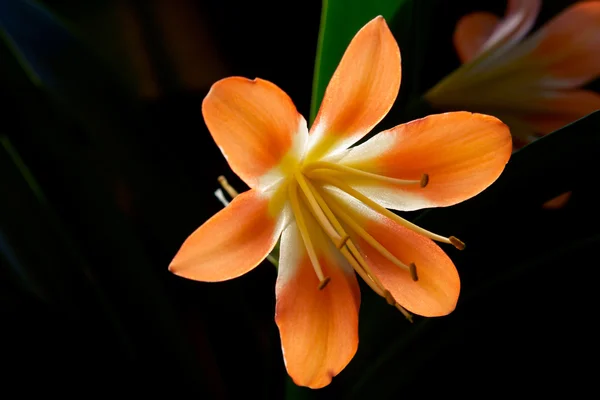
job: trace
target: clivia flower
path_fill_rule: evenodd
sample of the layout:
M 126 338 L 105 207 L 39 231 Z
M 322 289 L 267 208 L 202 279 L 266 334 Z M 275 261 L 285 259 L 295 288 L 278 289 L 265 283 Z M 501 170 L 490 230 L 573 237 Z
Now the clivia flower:
M 600 1 L 581 1 L 571 5 L 532 34 L 526 37 L 536 21 L 541 5 L 541 0 L 509 0 L 506 14 L 502 20 L 488 12 L 476 12 L 465 16 L 458 22 L 454 35 L 454 45 L 463 65 L 432 88 L 425 96 L 429 103 L 440 110 L 466 110 L 494 115 L 509 125 L 516 139 L 515 146 L 519 147 L 560 128 L 600 108 L 600 95 L 583 87 L 600 76 Z
M 600 1 L 583 1 L 573 4 L 530 36 L 525 38 L 534 25 L 541 6 L 541 0 L 509 0 L 505 17 L 501 19 L 488 12 L 476 12 L 465 16 L 458 22 L 454 35 L 454 45 L 463 65 L 431 89 L 425 96 L 429 103 L 440 110 L 466 110 L 494 115 L 509 125 L 514 139 L 515 148 L 519 148 L 546 134 L 554 131 L 600 108 L 600 94 L 581 88 L 600 76 Z M 571 193 L 567 192 L 545 203 L 544 208 L 559 208 L 566 204 Z
M 232 169 L 250 188 L 202 225 L 186 239 L 169 268 L 175 274 L 190 279 L 207 282 L 225 281 L 249 272 L 265 259 L 281 237 L 276 293 L 276 322 L 279 328 L 286 369 L 297 385 L 315 388 L 326 386 L 352 359 L 358 347 L 358 316 L 360 296 L 356 273 L 378 294 L 408 316 L 407 310 L 423 316 L 443 316 L 455 309 L 460 289 L 459 276 L 451 260 L 434 241 L 464 247 L 460 240 L 435 234 L 413 224 L 387 209 L 412 210 L 453 205 L 476 195 L 494 182 L 503 170 L 512 150 L 510 133 L 506 125 L 494 117 L 466 112 L 456 112 L 429 116 L 380 133 L 363 144 L 350 147 L 367 134 L 389 112 L 400 87 L 401 63 L 399 48 L 383 18 L 378 16 L 361 29 L 351 42 L 329 84 L 319 112 L 309 132 L 305 120 L 285 93 L 271 82 L 234 77 L 215 82 L 203 102 L 202 111 L 208 128 Z

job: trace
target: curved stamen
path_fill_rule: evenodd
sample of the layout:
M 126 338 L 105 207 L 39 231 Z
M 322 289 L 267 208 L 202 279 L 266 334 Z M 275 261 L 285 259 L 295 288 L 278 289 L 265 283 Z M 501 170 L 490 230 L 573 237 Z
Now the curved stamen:
M 225 176 L 222 175 L 218 177 L 218 181 L 224 190 L 229 194 L 231 198 L 235 198 L 238 194 L 237 190 L 230 185 L 225 177 Z
M 404 308 L 399 304 L 397 303 L 395 303 L 395 307 L 402 313 L 409 322 L 413 323 L 413 319 L 411 314 Z
M 345 247 L 339 248 L 342 254 L 365 281 L 373 290 L 388 301 L 391 305 L 395 305 L 395 300 L 375 275 L 361 255 L 352 240 L 347 240 Z M 318 204 L 334 227 L 341 236 L 349 237 L 318 190 L 314 187 L 310 181 L 306 180 L 307 185 L 312 192 Z
M 331 196 L 326 196 L 331 200 L 329 203 L 332 210 L 337 216 L 361 237 L 372 247 L 387 259 L 394 264 L 410 273 L 411 268 L 407 265 L 403 263 L 392 254 L 371 235 L 355 221 L 353 220 L 351 216 L 342 209 L 338 200 Z
M 426 186 L 429 180 L 428 174 L 423 174 L 419 180 L 409 180 L 399 179 L 377 174 L 364 171 L 343 165 L 321 161 L 317 161 L 306 165 L 303 169 L 304 172 L 308 172 L 320 169 L 324 169 L 333 170 L 358 176 L 360 176 L 383 182 L 400 185 L 413 185 L 418 184 L 422 187 Z
M 288 190 L 290 202 L 296 221 L 299 230 L 306 248 L 309 258 L 313 266 L 313 268 L 320 282 L 319 289 L 321 290 L 326 286 L 330 279 L 329 277 L 325 277 L 324 275 L 315 250 L 312 244 L 301 208 L 298 196 L 296 181 L 291 181 L 288 187 Z
M 317 202 L 307 183 L 307 182 L 301 173 L 296 173 L 295 176 L 297 181 L 307 200 L 313 215 L 325 232 L 331 239 L 337 247 L 339 249 L 341 249 L 349 238 L 349 236 L 344 234 L 343 236 L 338 233 L 324 214 L 323 211 Z
M 338 179 L 322 174 L 317 171 L 313 171 L 309 173 L 311 178 L 316 179 L 334 186 L 360 201 L 375 211 L 376 211 L 388 218 L 401 225 L 435 241 L 441 242 L 454 245 L 459 250 L 464 249 L 464 244 L 455 237 L 448 238 L 428 231 L 406 220 L 373 201 L 348 185 Z

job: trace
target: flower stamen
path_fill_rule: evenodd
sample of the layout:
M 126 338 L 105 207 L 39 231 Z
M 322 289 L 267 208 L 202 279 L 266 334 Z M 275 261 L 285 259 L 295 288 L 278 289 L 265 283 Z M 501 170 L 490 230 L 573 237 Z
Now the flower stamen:
M 362 257 L 352 240 L 347 240 L 346 245 L 339 250 L 355 270 L 376 293 L 385 298 L 392 305 L 396 304 L 392 296 L 374 274 L 366 262 Z M 316 201 L 338 233 L 345 237 L 349 237 L 321 194 L 313 185 L 309 180 L 306 180 L 307 187 L 310 189 Z
M 400 225 L 412 230 L 412 231 L 435 241 L 451 244 L 461 251 L 465 246 L 463 242 L 453 236 L 449 238 L 433 233 L 414 224 L 397 215 L 389 210 L 373 201 L 348 185 L 337 179 L 314 171 L 310 173 L 311 178 L 316 179 L 334 186 L 363 203 L 375 211 L 392 220 Z
M 224 175 L 222 175 L 218 177 L 218 181 L 224 190 L 228 193 L 231 198 L 234 198 L 239 194 L 236 189 L 231 186 L 228 182 Z
M 304 243 L 310 260 L 313 266 L 313 268 L 320 282 L 319 286 L 319 290 L 321 290 L 330 282 L 330 277 L 325 277 L 320 264 L 315 250 L 312 244 L 301 208 L 298 196 L 296 181 L 291 181 L 288 187 L 290 203 L 296 220 L 297 225 Z
M 349 214 L 344 211 L 335 198 L 328 196 L 330 200 L 330 206 L 333 212 L 372 247 L 392 263 L 401 268 L 409 272 L 412 269 L 407 265 L 403 263 L 398 259 L 382 245 L 371 235 L 355 221 L 352 218 Z
M 391 293 L 386 289 L 377 285 L 374 280 L 375 276 L 370 276 L 361 266 L 359 261 L 349 252 L 348 247 L 344 247 L 341 251 L 344 256 L 349 262 L 353 268 L 374 292 L 385 299 L 389 305 L 393 306 L 401 312 L 408 321 L 413 322 L 412 315 L 408 311 L 398 304 Z
M 303 169 L 303 172 L 307 172 L 322 169 L 332 170 L 348 174 L 364 177 L 383 182 L 400 185 L 412 185 L 419 184 L 422 188 L 426 186 L 429 180 L 428 174 L 423 174 L 419 180 L 411 180 L 399 179 L 377 174 L 364 171 L 343 165 L 321 161 L 317 161 L 306 165 Z
M 331 239 L 338 249 L 341 249 L 345 244 L 349 237 L 347 234 L 341 235 L 337 232 L 325 215 L 315 198 L 309 187 L 305 178 L 301 173 L 296 173 L 296 179 L 302 191 L 303 192 L 314 217 L 325 232 Z
M 409 322 L 413 323 L 413 319 L 411 314 L 404 308 L 399 304 L 397 303 L 395 303 L 395 307 L 402 313 Z

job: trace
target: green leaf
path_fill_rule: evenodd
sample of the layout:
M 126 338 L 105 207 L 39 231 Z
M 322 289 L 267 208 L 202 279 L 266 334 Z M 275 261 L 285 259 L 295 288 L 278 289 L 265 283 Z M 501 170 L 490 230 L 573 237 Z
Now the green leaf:
M 323 0 L 320 28 L 314 74 L 310 114 L 310 124 L 314 120 L 328 83 L 342 57 L 348 45 L 357 32 L 369 21 L 380 14 L 389 22 L 399 9 L 408 0 Z

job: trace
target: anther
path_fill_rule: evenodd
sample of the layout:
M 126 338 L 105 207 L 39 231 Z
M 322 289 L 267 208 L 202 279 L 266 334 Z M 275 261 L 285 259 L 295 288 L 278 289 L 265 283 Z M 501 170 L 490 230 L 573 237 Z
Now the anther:
M 326 278 L 319 283 L 318 289 L 321 290 L 322 290 L 328 285 L 331 280 L 331 279 L 328 275 Z
M 417 282 L 419 278 L 418 279 L 417 271 L 415 263 L 410 263 L 409 265 L 409 269 L 411 277 L 413 281 Z
M 420 183 L 421 188 L 423 188 L 427 186 L 429 182 L 429 175 L 427 174 L 423 174 L 421 178 Z
M 388 290 L 384 289 L 384 296 L 386 300 L 389 305 L 394 306 L 396 305 L 396 302 L 394 298 L 390 292 Z
M 230 196 L 230 197 L 235 198 L 238 194 L 238 193 L 228 182 L 226 178 L 222 175 L 218 177 L 218 181 L 223 188 Z
M 460 250 L 464 250 L 465 248 L 465 243 L 453 236 L 451 236 L 448 238 L 451 244 L 455 246 L 455 248 L 459 249 Z

